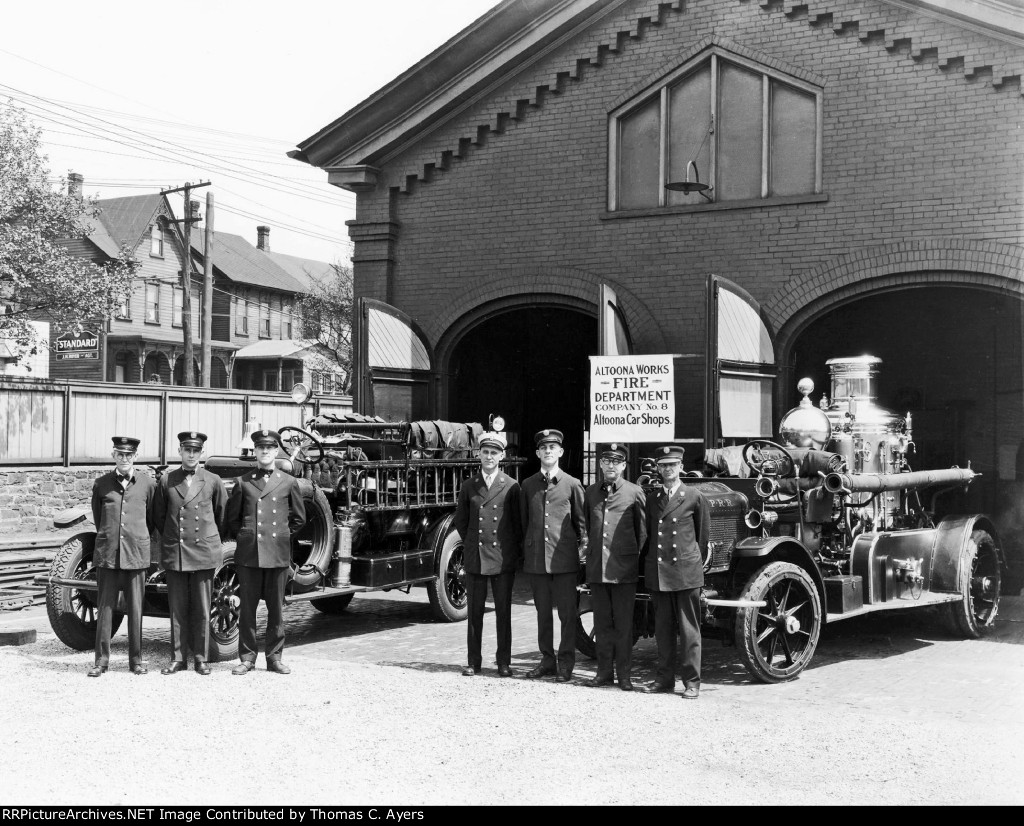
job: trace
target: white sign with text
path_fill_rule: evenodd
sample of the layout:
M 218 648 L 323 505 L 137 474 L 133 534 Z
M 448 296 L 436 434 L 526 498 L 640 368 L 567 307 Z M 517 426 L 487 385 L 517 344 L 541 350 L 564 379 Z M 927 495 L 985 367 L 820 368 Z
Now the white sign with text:
M 592 442 L 671 442 L 675 435 L 675 415 L 673 355 L 652 355 L 606 356 L 591 356 L 590 399 L 590 438 Z

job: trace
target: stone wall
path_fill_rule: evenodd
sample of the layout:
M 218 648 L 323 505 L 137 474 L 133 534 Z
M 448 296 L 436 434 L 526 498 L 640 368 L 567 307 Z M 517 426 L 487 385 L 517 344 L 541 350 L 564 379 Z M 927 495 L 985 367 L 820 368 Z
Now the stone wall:
M 92 485 L 97 477 L 111 470 L 112 465 L 67 468 L 57 467 L 0 467 L 0 535 L 8 534 L 45 532 L 54 529 L 53 516 L 66 508 L 90 505 Z M 149 468 L 137 466 L 136 471 L 153 473 Z

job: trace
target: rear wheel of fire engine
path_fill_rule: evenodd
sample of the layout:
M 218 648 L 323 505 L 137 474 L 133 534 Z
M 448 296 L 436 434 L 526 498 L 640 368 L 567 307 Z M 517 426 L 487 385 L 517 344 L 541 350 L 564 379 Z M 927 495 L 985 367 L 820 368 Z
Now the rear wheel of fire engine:
M 239 638 L 239 582 L 235 562 L 235 553 L 236 543 L 232 541 L 222 543 L 222 564 L 215 572 L 212 589 L 209 630 L 210 634 L 208 657 L 212 663 L 237 658 Z
M 465 620 L 468 614 L 468 596 L 466 586 L 463 543 L 458 533 L 450 528 L 445 535 L 439 557 L 437 580 L 429 582 L 427 587 L 431 606 L 436 617 L 442 621 L 453 622 Z
M 349 593 L 336 596 L 313 600 L 311 602 L 312 606 L 319 611 L 328 614 L 339 614 L 345 611 L 354 597 L 354 593 Z
M 51 584 L 47 588 L 46 602 L 48 618 L 55 635 L 64 643 L 74 649 L 82 651 L 94 648 L 96 639 L 97 612 L 95 591 Z M 50 575 L 67 579 L 96 581 L 96 571 L 93 564 L 94 533 L 79 534 L 64 543 L 56 553 L 49 571 Z M 123 619 L 123 614 L 114 611 L 112 615 L 111 634 L 116 633 Z
M 981 637 L 993 623 L 998 609 L 1001 583 L 1001 570 L 999 556 L 993 539 L 987 531 L 978 529 L 973 531 L 971 537 L 961 552 L 958 579 L 963 600 L 946 605 L 948 623 L 952 632 L 972 640 Z
M 735 624 L 735 642 L 745 666 L 754 678 L 764 683 L 777 683 L 795 679 L 810 662 L 819 639 L 822 618 L 821 605 L 817 590 L 809 575 L 798 566 L 784 562 L 772 562 L 762 568 L 746 585 L 739 599 L 766 602 L 766 607 L 737 608 Z
M 330 505 L 323 491 L 306 480 L 299 480 L 306 508 L 306 523 L 300 532 L 292 540 L 292 557 L 293 565 L 292 576 L 294 592 L 301 592 L 319 584 L 329 570 L 332 552 L 333 526 L 333 516 Z

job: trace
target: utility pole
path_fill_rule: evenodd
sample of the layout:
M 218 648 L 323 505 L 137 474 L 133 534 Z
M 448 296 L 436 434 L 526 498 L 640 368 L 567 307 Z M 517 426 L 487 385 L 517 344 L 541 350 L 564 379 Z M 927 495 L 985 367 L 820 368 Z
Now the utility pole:
M 204 312 L 202 320 L 202 369 L 203 387 L 211 388 L 212 352 L 212 303 L 213 297 L 212 260 L 214 240 L 214 196 L 212 192 L 207 192 L 206 199 L 206 214 L 204 254 L 203 303 Z
M 165 197 L 171 193 L 184 192 L 185 217 L 181 219 L 170 219 L 173 225 L 183 224 L 183 229 L 178 232 L 184 251 L 185 261 L 181 276 L 182 292 L 182 323 L 184 347 L 184 358 L 183 385 L 194 386 L 194 361 L 191 322 L 191 277 L 192 273 L 191 238 L 191 225 L 199 220 L 192 215 L 191 189 L 209 186 L 211 182 L 203 182 L 196 184 L 187 183 L 181 187 L 161 191 L 161 195 Z

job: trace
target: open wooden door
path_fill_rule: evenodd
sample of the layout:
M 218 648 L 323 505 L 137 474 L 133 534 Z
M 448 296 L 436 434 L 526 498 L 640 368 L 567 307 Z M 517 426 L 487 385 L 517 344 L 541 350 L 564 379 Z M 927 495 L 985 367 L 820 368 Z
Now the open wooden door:
M 705 409 L 705 446 L 711 448 L 755 438 L 771 438 L 773 434 L 772 417 L 772 398 L 777 370 L 773 334 L 757 301 L 744 289 L 724 278 L 711 274 L 707 283 L 707 351 Z
M 633 354 L 632 344 L 625 318 L 619 306 L 616 293 L 609 285 L 602 283 L 599 286 L 599 355 L 608 356 Z
M 431 352 L 425 338 L 410 317 L 393 306 L 373 299 L 360 298 L 358 303 L 355 369 L 356 410 L 366 415 L 375 415 L 389 421 L 411 421 L 432 418 L 432 386 L 434 377 Z

